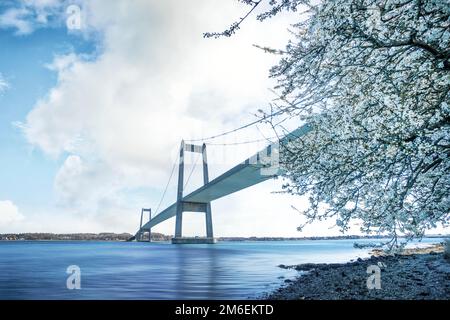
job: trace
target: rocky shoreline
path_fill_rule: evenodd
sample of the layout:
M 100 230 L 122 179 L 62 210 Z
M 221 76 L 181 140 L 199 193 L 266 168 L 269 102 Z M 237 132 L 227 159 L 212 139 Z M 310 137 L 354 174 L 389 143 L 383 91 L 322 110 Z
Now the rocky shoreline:
M 290 266 L 279 265 L 283 268 L 299 270 L 299 276 L 294 280 L 286 280 L 285 285 L 270 293 L 263 296 L 264 299 L 279 300 L 370 300 L 378 299 L 385 300 L 450 300 L 450 260 L 444 254 L 444 247 L 441 243 L 425 248 L 405 249 L 401 254 L 389 255 L 384 253 L 380 250 L 373 250 L 371 258 L 340 264 L 305 264 Z M 368 272 L 369 266 L 379 266 L 381 289 L 368 289 L 367 278 L 373 274 Z

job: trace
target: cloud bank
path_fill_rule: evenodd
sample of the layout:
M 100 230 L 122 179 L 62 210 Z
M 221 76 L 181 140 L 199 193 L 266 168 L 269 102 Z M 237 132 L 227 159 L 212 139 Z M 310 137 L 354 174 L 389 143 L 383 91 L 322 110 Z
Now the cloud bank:
M 57 200 L 53 217 L 45 215 L 62 225 L 52 224 L 51 230 L 86 231 L 122 231 L 135 232 L 141 207 L 156 207 L 177 153 L 181 139 L 210 135 L 239 126 L 255 118 L 251 115 L 261 108 L 265 108 L 274 96 L 267 90 L 275 84 L 268 78 L 268 69 L 277 62 L 278 57 L 256 48 L 252 44 L 282 48 L 290 36 L 287 30 L 293 18 L 280 16 L 264 24 L 249 18 L 241 31 L 230 39 L 202 39 L 203 32 L 223 29 L 240 16 L 246 7 L 233 1 L 201 0 L 193 2 L 172 0 L 164 1 L 146 0 L 122 1 L 92 0 L 79 2 L 82 8 L 84 29 L 80 30 L 80 36 L 99 36 L 96 51 L 92 56 L 76 54 L 56 55 L 54 61 L 47 66 L 58 75 L 57 84 L 34 105 L 21 126 L 29 143 L 49 156 L 64 160 L 54 179 L 54 188 Z M 298 213 L 290 208 L 292 204 L 301 209 L 305 202 L 301 199 L 270 193 L 280 189 L 280 182 L 269 181 L 213 203 L 213 216 L 216 235 L 221 236 L 299 236 L 296 227 L 303 221 Z M 208 146 L 208 157 L 213 178 L 261 148 L 263 144 L 241 147 Z M 184 232 L 188 235 L 202 235 L 204 231 L 204 217 L 200 214 L 190 214 L 184 221 Z M 22 8 L 48 16 L 57 8 L 53 1 L 35 1 Z M 254 128 L 228 137 L 235 141 L 244 141 L 262 137 L 258 130 Z M 167 221 L 154 230 L 173 235 L 174 221 Z M 39 26 L 35 23 L 29 28 L 16 23 L 17 33 L 30 33 Z M 172 183 L 163 206 L 175 200 L 175 184 Z M 195 171 L 189 189 L 200 184 L 201 176 Z M 329 234 L 328 226 L 323 226 L 312 233 Z M 260 128 L 268 137 L 272 134 Z
M 0 230 L 5 229 L 13 224 L 14 224 L 23 220 L 24 216 L 20 213 L 18 208 L 17 207 L 12 201 L 6 200 L 4 201 L 0 201 Z

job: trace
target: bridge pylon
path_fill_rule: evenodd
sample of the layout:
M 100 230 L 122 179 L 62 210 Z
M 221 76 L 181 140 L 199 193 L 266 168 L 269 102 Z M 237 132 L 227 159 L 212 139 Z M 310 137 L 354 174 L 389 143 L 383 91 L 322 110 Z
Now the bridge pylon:
M 140 221 L 140 227 L 138 232 L 136 236 L 136 241 L 143 241 L 143 237 L 144 230 L 142 229 L 143 219 L 143 214 L 146 212 L 150 213 L 149 214 L 149 222 L 151 219 L 151 209 L 149 208 L 142 208 L 141 212 Z M 148 228 L 148 242 L 151 242 L 151 228 L 152 227 Z
M 179 162 L 178 185 L 177 192 L 176 215 L 175 237 L 172 239 L 172 243 L 176 244 L 193 243 L 215 243 L 217 239 L 214 239 L 213 232 L 211 206 L 211 202 L 199 202 L 183 201 L 184 181 L 184 160 L 185 152 L 201 153 L 203 162 L 203 179 L 204 185 L 208 184 L 209 180 L 208 165 L 206 151 L 206 144 L 201 145 L 187 144 L 183 140 L 181 144 L 179 156 L 180 157 Z M 206 232 L 206 238 L 188 238 L 182 236 L 183 211 L 196 212 L 205 212 Z

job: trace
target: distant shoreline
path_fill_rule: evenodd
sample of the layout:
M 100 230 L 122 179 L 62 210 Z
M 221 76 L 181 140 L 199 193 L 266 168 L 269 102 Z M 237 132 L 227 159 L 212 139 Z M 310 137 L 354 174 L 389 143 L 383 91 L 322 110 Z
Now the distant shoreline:
M 14 233 L 0 234 L 0 241 L 104 241 L 123 242 L 128 240 L 132 235 L 128 233 L 111 233 L 105 232 L 103 233 L 70 233 L 66 234 L 44 233 Z M 238 242 L 255 241 L 291 241 L 314 240 L 338 240 L 381 239 L 388 239 L 388 236 L 372 235 L 365 236 L 353 235 L 344 235 L 340 236 L 327 236 L 305 237 L 217 237 L 218 241 Z M 170 241 L 173 236 L 152 232 L 152 241 Z M 450 237 L 450 235 L 442 235 L 427 235 L 423 238 L 445 238 Z
M 74 233 L 66 234 L 44 233 L 16 233 L 0 234 L 0 242 L 3 241 L 99 241 L 122 242 L 127 241 L 132 235 L 128 233 Z M 160 234 L 155 233 L 152 238 L 158 239 L 160 236 L 165 236 Z

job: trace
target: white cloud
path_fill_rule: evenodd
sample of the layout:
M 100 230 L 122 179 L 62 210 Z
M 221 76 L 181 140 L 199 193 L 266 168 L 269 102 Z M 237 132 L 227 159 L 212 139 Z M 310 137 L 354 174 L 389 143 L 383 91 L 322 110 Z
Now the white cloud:
M 28 9 L 22 8 L 13 8 L 8 10 L 0 15 L 0 28 L 11 28 L 16 29 L 16 34 L 20 35 L 24 35 L 29 34 L 33 31 L 33 26 L 29 19 L 31 13 Z
M 6 230 L 14 224 L 23 220 L 24 216 L 20 213 L 16 205 L 12 202 L 8 200 L 4 201 L 0 201 L 0 228 Z
M 27 6 L 34 7 L 40 9 L 44 9 L 48 8 L 55 7 L 61 4 L 62 1 L 58 0 L 22 0 L 23 3 Z
M 0 72 L 0 93 L 1 93 L 5 91 L 9 88 L 9 84 L 4 78 Z
M 58 83 L 29 113 L 23 127 L 28 141 L 54 157 L 62 156 L 66 158 L 55 179 L 55 190 L 61 207 L 106 229 L 121 228 L 126 231 L 134 231 L 140 206 L 156 206 L 158 197 L 152 194 L 146 199 L 130 199 L 129 192 L 135 188 L 146 187 L 162 191 L 181 139 L 212 134 L 241 125 L 245 121 L 253 120 L 251 114 L 268 103 L 272 96 L 268 90 L 273 84 L 268 78 L 268 70 L 278 58 L 253 47 L 254 43 L 281 48 L 287 42 L 289 22 L 283 16 L 264 24 L 250 19 L 234 38 L 214 40 L 202 38 L 202 32 L 220 30 L 228 25 L 245 10 L 234 2 L 203 0 L 194 2 L 164 1 L 117 1 L 95 0 L 84 3 L 83 7 L 87 14 L 89 28 L 100 31 L 103 36 L 102 54 L 94 60 L 73 54 L 56 57 L 50 66 L 58 75 Z M 213 204 L 217 235 L 248 234 L 295 235 L 299 217 L 290 208 L 290 200 L 269 193 L 279 188 L 277 184 L 266 183 L 263 187 L 259 186 Z M 225 161 L 217 148 L 211 147 L 208 152 L 213 178 L 250 154 L 252 150 L 241 148 L 227 149 Z M 259 136 L 257 131 L 243 132 L 233 137 L 244 141 Z M 173 233 L 171 221 L 160 227 L 167 233 Z M 186 231 L 195 233 L 197 229 L 186 221 Z M 230 221 L 229 228 L 224 220 Z
M 14 29 L 16 35 L 27 35 L 32 33 L 38 28 L 48 25 L 50 15 L 51 16 L 55 16 L 58 21 L 65 17 L 61 16 L 62 8 L 64 8 L 64 1 L 52 0 L 20 0 L 0 14 L 0 28 L 7 29 Z
M 58 74 L 58 83 L 34 107 L 22 125 L 28 141 L 53 157 L 64 156 L 64 162 L 53 180 L 57 203 L 54 209 L 31 210 L 17 231 L 81 232 L 110 231 L 135 231 L 141 206 L 156 206 L 175 157 L 181 138 L 209 135 L 234 127 L 253 119 L 249 115 L 265 105 L 272 97 L 266 89 L 273 85 L 268 79 L 268 70 L 278 59 L 253 47 L 254 43 L 265 46 L 282 47 L 287 43 L 289 21 L 281 16 L 264 23 L 249 19 L 232 39 L 202 39 L 203 32 L 222 30 L 247 9 L 234 1 L 200 0 L 193 2 L 173 0 L 137 0 L 133 1 L 77 0 L 83 10 L 83 35 L 89 36 L 92 30 L 104 36 L 99 46 L 102 53 L 94 59 L 74 53 L 56 57 L 48 67 Z M 291 207 L 291 203 L 302 209 L 306 204 L 304 199 L 269 193 L 280 188 L 279 183 L 266 182 L 213 203 L 213 216 L 216 235 L 299 236 L 296 227 L 304 221 Z M 19 34 L 28 34 L 41 27 L 49 26 L 49 17 L 57 15 L 63 20 L 67 1 L 49 0 L 23 0 L 0 15 L 0 28 L 12 28 Z M 252 145 L 253 150 L 242 147 L 208 147 L 211 177 L 216 176 L 260 148 Z M 198 235 L 205 231 L 203 215 L 190 214 L 184 221 L 184 233 Z M 333 222 L 309 226 L 302 235 L 319 235 L 338 234 L 337 229 L 329 229 Z M 258 133 L 245 131 L 231 137 L 241 141 L 259 138 Z M 157 195 L 134 196 L 134 189 L 143 187 L 159 191 Z M 158 226 L 155 230 L 173 234 L 174 219 Z M 17 223 L 24 218 L 9 201 L 9 210 Z M 173 183 L 166 204 L 175 199 Z M 8 85 L 0 79 L 0 91 Z

